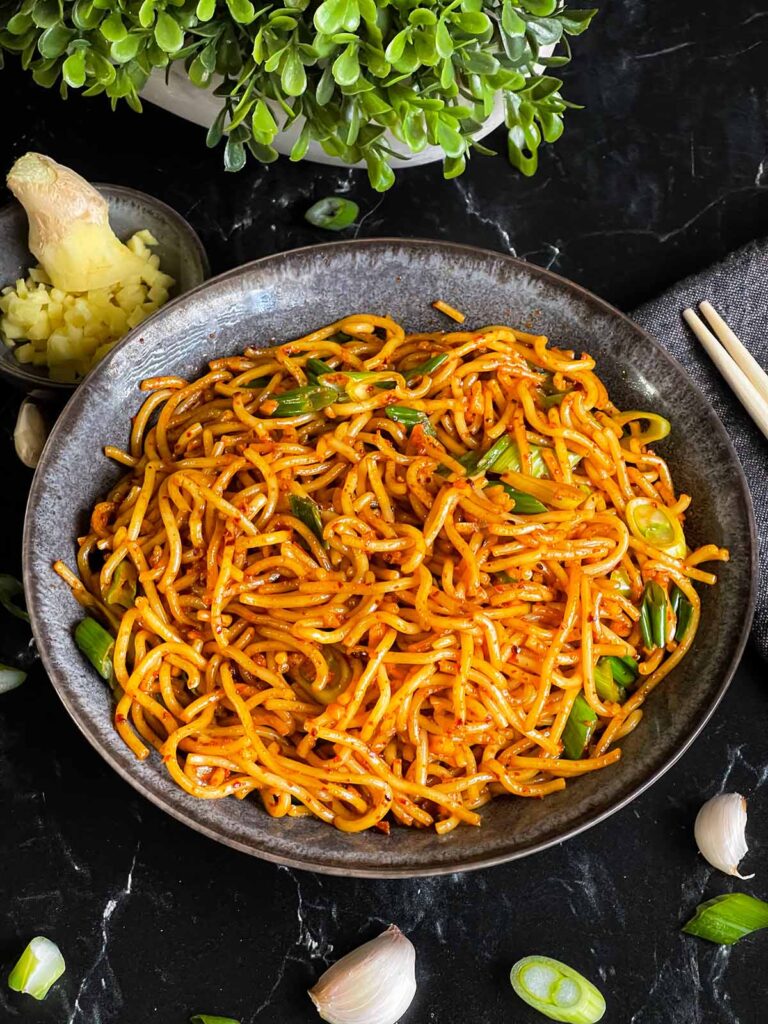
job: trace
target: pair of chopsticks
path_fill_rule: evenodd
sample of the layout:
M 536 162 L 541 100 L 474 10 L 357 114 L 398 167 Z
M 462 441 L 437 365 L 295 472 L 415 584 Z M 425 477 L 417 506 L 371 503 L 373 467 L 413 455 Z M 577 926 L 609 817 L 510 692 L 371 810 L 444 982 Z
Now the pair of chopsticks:
M 713 334 L 691 307 L 683 310 L 683 317 L 705 349 L 734 393 L 765 437 L 768 438 L 768 376 L 709 302 L 699 304 L 699 309 L 715 333 Z

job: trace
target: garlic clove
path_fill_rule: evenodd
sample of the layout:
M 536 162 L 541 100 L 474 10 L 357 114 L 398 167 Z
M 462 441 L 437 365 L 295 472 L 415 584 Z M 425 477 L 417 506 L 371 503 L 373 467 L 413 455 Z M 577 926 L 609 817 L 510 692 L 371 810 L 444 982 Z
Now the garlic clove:
M 729 875 L 745 879 L 753 878 L 755 874 L 743 877 L 738 870 L 739 864 L 748 851 L 745 835 L 747 819 L 746 799 L 738 793 L 719 794 L 704 804 L 697 815 L 694 827 L 695 839 L 700 852 L 711 865 Z
M 34 469 L 38 464 L 48 433 L 48 428 L 42 413 L 37 405 L 29 399 L 25 399 L 20 407 L 14 432 L 14 443 L 16 452 L 20 460 L 27 466 Z
M 415 948 L 408 938 L 393 924 L 385 932 L 351 952 L 330 967 L 309 992 L 321 1018 L 329 1024 L 396 1024 L 411 1004 L 416 991 L 415 966 Z

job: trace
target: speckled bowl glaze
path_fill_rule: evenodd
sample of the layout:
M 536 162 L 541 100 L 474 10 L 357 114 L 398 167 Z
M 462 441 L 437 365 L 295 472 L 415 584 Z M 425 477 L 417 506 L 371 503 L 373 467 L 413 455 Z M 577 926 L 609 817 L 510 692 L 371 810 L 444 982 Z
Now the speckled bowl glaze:
M 124 241 L 141 229 L 149 229 L 159 243 L 153 250 L 160 256 L 161 268 L 177 280 L 173 293 L 177 297 L 199 285 L 210 275 L 208 260 L 200 239 L 190 224 L 173 209 L 156 198 L 127 187 L 107 185 L 95 185 L 108 202 L 110 223 L 117 237 Z M 26 215 L 21 205 L 15 201 L 0 209 L 0 288 L 12 284 L 37 262 L 28 250 L 28 231 Z M 79 385 L 51 380 L 46 369 L 19 363 L 10 349 L 0 342 L 0 375 L 13 384 L 28 392 L 42 396 L 65 395 Z
M 83 384 L 63 412 L 47 444 L 31 489 L 24 540 L 24 577 L 33 628 L 45 666 L 65 706 L 89 741 L 126 780 L 167 812 L 209 836 L 254 855 L 295 867 L 336 874 L 381 877 L 426 875 L 488 866 L 535 852 L 580 832 L 627 804 L 670 767 L 704 726 L 726 689 L 744 646 L 752 617 L 755 538 L 750 499 L 738 460 L 717 417 L 677 363 L 648 335 L 605 302 L 549 272 L 505 256 L 457 245 L 422 241 L 372 240 L 318 246 L 263 259 L 220 276 L 167 306 L 113 350 Z M 115 482 L 120 470 L 99 455 L 105 443 L 126 445 L 130 418 L 141 402 L 137 386 L 142 378 L 168 372 L 194 378 L 208 359 L 240 351 L 245 346 L 292 338 L 349 313 L 363 310 L 389 314 L 413 330 L 450 329 L 450 324 L 429 306 L 438 296 L 465 311 L 470 328 L 493 323 L 534 326 L 559 344 L 591 352 L 619 407 L 652 409 L 671 419 L 673 430 L 662 446 L 679 488 L 694 496 L 686 531 L 693 546 L 706 540 L 731 548 L 731 561 L 718 568 L 719 586 L 702 588 L 703 623 L 691 654 L 649 698 L 641 726 L 623 743 L 623 758 L 615 767 L 572 781 L 566 790 L 541 800 L 499 799 L 484 809 L 481 829 L 460 828 L 442 838 L 430 832 L 394 828 L 391 833 L 344 834 L 312 819 L 271 819 L 255 800 L 195 801 L 171 783 L 157 756 L 139 764 L 113 731 L 110 693 L 93 672 L 87 670 L 73 642 L 73 629 L 82 612 L 50 567 L 57 557 L 74 563 L 76 535 L 83 533 L 87 508 Z

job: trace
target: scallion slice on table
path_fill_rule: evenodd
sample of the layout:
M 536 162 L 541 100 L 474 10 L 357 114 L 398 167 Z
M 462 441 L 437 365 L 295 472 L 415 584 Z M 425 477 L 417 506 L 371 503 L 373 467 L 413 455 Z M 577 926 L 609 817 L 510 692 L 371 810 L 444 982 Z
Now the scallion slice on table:
M 9 975 L 8 982 L 10 988 L 15 991 L 30 995 L 37 1000 L 43 1000 L 52 986 L 65 971 L 65 961 L 57 945 L 45 937 L 35 937 L 30 942 Z
M 323 533 L 323 525 L 319 507 L 312 498 L 291 494 L 289 498 L 289 502 L 292 514 L 313 532 L 320 542 L 324 544 Z
M 352 225 L 356 220 L 359 214 L 359 205 L 353 201 L 340 196 L 330 196 L 322 199 L 313 204 L 305 213 L 305 219 L 313 226 L 332 231 L 341 231 Z
M 27 679 L 27 673 L 11 666 L 0 664 L 0 694 L 8 692 L 20 686 Z
M 409 431 L 417 425 L 421 425 L 425 433 L 435 437 L 436 432 L 427 414 L 422 411 L 399 405 L 386 406 L 385 412 L 388 418 L 407 427 Z
M 103 679 L 109 682 L 113 679 L 113 665 L 112 656 L 114 648 L 114 637 L 94 619 L 86 616 L 77 626 L 75 630 L 75 641 L 78 647 L 96 669 Z
M 585 699 L 584 695 L 580 693 L 575 700 L 562 734 L 563 751 L 569 760 L 577 760 L 582 757 L 597 725 L 597 715 Z
M 768 927 L 768 903 L 743 893 L 729 893 L 709 900 L 699 905 L 694 916 L 682 929 L 686 933 L 720 945 L 730 945 L 755 931 Z
M 680 588 L 674 584 L 670 593 L 670 603 L 676 619 L 675 638 L 679 642 L 686 634 L 690 622 L 693 610 L 693 606 Z
M 667 640 L 666 620 L 667 616 L 667 598 L 663 589 L 656 581 L 650 581 L 645 585 L 641 607 L 640 624 L 644 646 L 649 650 L 665 647 Z
M 516 963 L 511 970 L 510 978 L 513 989 L 524 1002 L 550 1019 L 567 1024 L 595 1024 L 603 1018 L 606 1008 L 605 1000 L 597 988 L 577 971 L 560 961 L 545 956 L 527 956 Z
M 239 1024 L 241 1023 L 233 1018 L 206 1014 L 199 1014 L 190 1018 L 190 1024 Z
M 16 603 L 14 599 L 19 595 L 23 596 L 23 586 L 20 581 L 10 574 L 0 574 L 0 604 L 7 612 L 29 623 L 29 616 L 25 608 Z

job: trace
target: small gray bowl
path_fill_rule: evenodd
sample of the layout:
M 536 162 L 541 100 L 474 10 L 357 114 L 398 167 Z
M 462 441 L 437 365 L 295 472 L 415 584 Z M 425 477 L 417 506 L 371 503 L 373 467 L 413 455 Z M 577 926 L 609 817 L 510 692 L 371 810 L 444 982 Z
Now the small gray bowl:
M 210 274 L 208 259 L 200 239 L 189 223 L 168 205 L 149 195 L 127 187 L 97 184 L 96 188 L 108 201 L 110 222 L 113 230 L 120 239 L 125 240 L 141 229 L 149 229 L 159 243 L 153 251 L 159 255 L 162 269 L 177 280 L 171 297 L 177 297 L 201 284 Z M 29 251 L 27 217 L 21 205 L 14 201 L 0 209 L 0 288 L 13 284 L 19 277 L 26 277 L 28 269 L 37 262 Z M 15 386 L 35 397 L 65 398 L 78 384 L 52 380 L 46 368 L 19 363 L 11 350 L 0 341 L 0 375 Z

